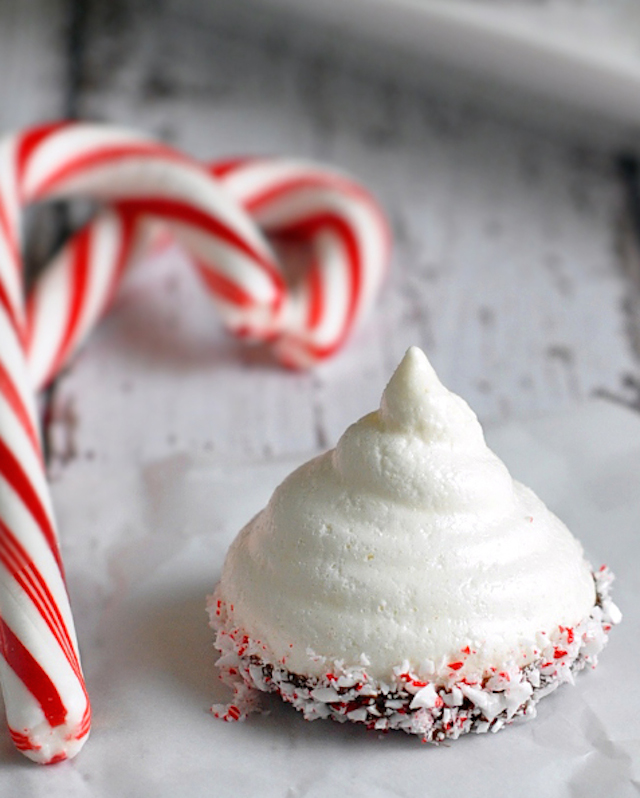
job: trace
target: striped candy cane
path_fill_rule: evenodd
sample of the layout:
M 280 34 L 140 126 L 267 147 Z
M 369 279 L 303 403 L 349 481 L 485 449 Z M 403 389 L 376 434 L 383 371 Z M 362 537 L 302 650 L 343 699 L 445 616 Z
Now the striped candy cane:
M 184 155 L 139 134 L 103 126 L 65 123 L 35 129 L 0 142 L 0 647 L 0 675 L 10 733 L 16 746 L 35 761 L 48 763 L 74 756 L 89 733 L 90 707 L 81 670 L 50 497 L 47 488 L 33 394 L 57 374 L 107 308 L 124 270 L 148 235 L 150 223 L 162 222 L 188 250 L 227 327 L 236 334 L 271 343 L 281 361 L 291 366 L 308 366 L 335 353 L 373 302 L 385 269 L 388 253 L 387 227 L 377 205 L 364 190 L 345 176 L 307 163 L 277 159 L 229 160 L 206 168 Z M 87 197 L 105 204 L 95 218 L 65 245 L 24 301 L 21 256 L 21 219 L 24 206 L 48 199 Z M 310 249 L 310 266 L 295 280 L 287 279 L 268 239 L 274 237 L 303 241 Z

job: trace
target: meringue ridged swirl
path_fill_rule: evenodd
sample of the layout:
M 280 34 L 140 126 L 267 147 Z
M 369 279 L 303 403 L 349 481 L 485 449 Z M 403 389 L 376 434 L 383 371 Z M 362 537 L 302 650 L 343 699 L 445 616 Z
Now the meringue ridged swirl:
M 328 663 L 343 661 L 345 668 L 369 660 L 368 671 L 374 678 L 390 679 L 393 669 L 406 660 L 415 672 L 437 673 L 469 646 L 464 670 L 482 671 L 513 660 L 521 665 L 532 659 L 541 634 L 575 624 L 588 615 L 595 602 L 594 582 L 580 544 L 532 491 L 513 480 L 503 463 L 487 448 L 479 422 L 467 404 L 442 386 L 422 350 L 410 348 L 385 390 L 379 411 L 369 414 L 347 429 L 336 448 L 302 465 L 277 488 L 267 507 L 241 531 L 228 553 L 217 595 L 226 603 L 229 622 L 263 644 L 272 662 L 282 661 L 291 672 L 314 676 L 326 672 Z

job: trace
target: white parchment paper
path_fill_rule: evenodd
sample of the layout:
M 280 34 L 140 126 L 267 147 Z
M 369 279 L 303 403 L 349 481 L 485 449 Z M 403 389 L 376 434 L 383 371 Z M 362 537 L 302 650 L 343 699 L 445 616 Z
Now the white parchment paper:
M 86 676 L 93 703 L 94 721 L 91 737 L 76 760 L 45 768 L 31 764 L 13 750 L 6 733 L 0 734 L 0 796 L 84 797 L 245 796 L 275 797 L 380 796 L 637 796 L 640 791 L 640 588 L 640 416 L 608 403 L 593 403 L 567 416 L 511 425 L 486 433 L 490 444 L 506 462 L 514 476 L 534 488 L 582 541 L 594 566 L 606 562 L 618 576 L 613 596 L 626 617 L 614 631 L 597 669 L 579 676 L 576 687 L 564 686 L 540 703 L 538 718 L 493 735 L 470 735 L 452 744 L 433 748 L 399 732 L 381 736 L 353 725 L 305 721 L 273 697 L 265 702 L 270 712 L 240 724 L 225 724 L 208 714 L 209 705 L 228 696 L 216 679 L 211 635 L 204 610 L 205 598 L 217 582 L 227 547 L 240 527 L 264 505 L 276 484 L 303 459 L 259 465 L 222 465 L 185 454 L 127 471 L 95 463 L 76 463 L 53 488 L 64 545 L 64 552 Z

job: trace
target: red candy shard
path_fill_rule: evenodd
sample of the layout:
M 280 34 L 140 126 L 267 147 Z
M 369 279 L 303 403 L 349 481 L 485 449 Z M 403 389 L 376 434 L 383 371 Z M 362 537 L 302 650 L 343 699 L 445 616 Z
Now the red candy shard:
M 561 658 L 567 655 L 567 651 L 562 649 L 556 648 L 554 652 L 554 658 L 557 659 Z

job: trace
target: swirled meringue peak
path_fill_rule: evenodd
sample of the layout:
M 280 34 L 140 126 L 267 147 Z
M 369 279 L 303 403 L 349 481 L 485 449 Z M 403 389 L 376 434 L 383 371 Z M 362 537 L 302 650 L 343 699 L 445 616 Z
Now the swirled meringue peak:
M 487 448 L 479 422 L 467 403 L 444 387 L 421 349 L 410 348 L 384 391 L 380 408 L 349 427 L 334 449 L 297 468 L 275 491 L 268 505 L 242 531 L 230 548 L 216 595 L 225 608 L 227 626 L 241 629 L 262 647 L 264 659 L 284 665 L 293 673 L 320 676 L 335 661 L 352 668 L 366 663 L 368 673 L 379 680 L 390 679 L 401 663 L 428 679 L 436 679 L 454 663 L 459 676 L 486 672 L 507 663 L 522 667 L 536 658 L 549 634 L 578 623 L 593 610 L 595 599 L 594 579 L 577 540 L 530 490 L 513 480 L 504 464 Z

